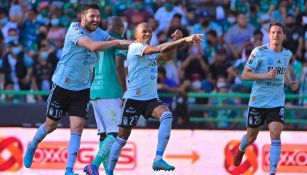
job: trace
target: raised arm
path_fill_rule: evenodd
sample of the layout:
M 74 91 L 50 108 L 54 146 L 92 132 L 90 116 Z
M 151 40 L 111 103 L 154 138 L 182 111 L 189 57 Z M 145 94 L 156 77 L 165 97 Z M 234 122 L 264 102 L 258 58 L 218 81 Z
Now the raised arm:
M 146 47 L 143 53 L 143 55 L 146 55 L 158 53 L 164 53 L 176 48 L 180 46 L 185 43 L 189 43 L 192 42 L 197 45 L 199 45 L 202 40 L 203 34 L 196 34 L 183 38 L 179 39 L 175 41 L 172 41 L 161 44 L 157 46 L 150 46 Z
M 117 40 L 99 41 L 94 41 L 87 37 L 81 37 L 77 42 L 77 44 L 88 49 L 89 50 L 93 52 L 95 51 L 99 51 L 107 49 L 112 47 L 121 46 L 125 46 L 129 44 L 130 42 L 127 40 Z

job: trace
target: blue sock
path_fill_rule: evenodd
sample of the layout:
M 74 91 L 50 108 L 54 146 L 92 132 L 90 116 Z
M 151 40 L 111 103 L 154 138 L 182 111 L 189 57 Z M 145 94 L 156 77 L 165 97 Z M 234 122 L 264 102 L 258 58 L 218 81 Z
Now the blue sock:
M 276 171 L 276 170 L 280 156 L 281 150 L 281 141 L 279 140 L 272 140 L 270 150 L 270 173 L 275 173 Z
M 46 136 L 48 134 L 45 128 L 45 124 L 42 124 L 38 129 L 32 141 L 29 146 L 35 149 L 36 149 L 38 145 Z
M 109 156 L 108 175 L 109 174 L 113 174 L 114 169 L 115 169 L 116 164 L 118 160 L 121 149 L 123 148 L 127 141 L 128 140 L 125 140 L 121 138 L 117 137 L 115 141 L 112 145 Z
M 243 152 L 245 152 L 246 149 L 249 144 L 248 143 L 246 138 L 246 134 L 244 135 L 243 136 L 240 143 L 239 150 Z
M 163 155 L 164 152 L 168 143 L 170 136 L 171 129 L 172 125 L 172 113 L 168 111 L 162 114 L 160 120 L 160 124 L 158 134 L 158 141 L 156 153 L 156 157 L 155 160 L 159 160 L 162 159 Z
M 81 134 L 80 132 L 71 132 L 70 140 L 68 146 L 68 152 L 67 159 L 66 168 L 70 168 L 73 169 L 74 164 L 76 160 L 78 151 L 79 151 L 80 146 Z

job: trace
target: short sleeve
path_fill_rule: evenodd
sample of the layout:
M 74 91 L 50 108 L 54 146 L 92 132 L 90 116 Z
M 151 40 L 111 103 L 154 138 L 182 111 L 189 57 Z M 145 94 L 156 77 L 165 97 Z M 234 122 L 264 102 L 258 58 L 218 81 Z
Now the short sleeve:
M 68 40 L 69 38 L 72 42 L 73 40 L 73 43 L 77 44 L 78 40 L 83 37 L 86 37 L 85 33 L 83 32 L 81 27 L 80 24 L 81 23 L 75 23 L 75 22 L 71 24 L 68 30 L 67 34 Z
M 127 50 L 116 49 L 115 56 L 121 56 L 126 57 L 127 55 Z
M 132 43 L 130 46 L 131 50 L 132 49 L 134 53 L 134 55 L 143 56 L 144 49 L 145 50 L 148 46 L 147 44 L 139 43 Z
M 250 56 L 247 61 L 245 66 L 253 70 L 254 71 L 257 67 L 260 61 L 261 57 L 261 55 L 258 49 L 257 48 L 253 49 L 253 50 Z
M 98 31 L 98 35 L 100 36 L 101 41 L 106 41 L 110 39 L 108 38 L 112 37 L 105 31 L 99 28 L 96 30 Z

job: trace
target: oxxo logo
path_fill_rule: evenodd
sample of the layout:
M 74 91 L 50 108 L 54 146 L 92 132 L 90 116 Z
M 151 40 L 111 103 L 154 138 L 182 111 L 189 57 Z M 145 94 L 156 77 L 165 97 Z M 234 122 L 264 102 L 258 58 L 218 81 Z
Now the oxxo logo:
M 66 165 L 67 155 L 67 150 L 68 142 L 54 142 L 46 141 L 39 144 L 39 146 L 36 150 L 31 168 L 36 169 L 64 169 Z M 82 169 L 87 164 L 91 163 L 95 157 L 98 151 L 98 142 L 82 142 L 78 154 L 77 160 L 74 167 L 76 169 Z M 135 168 L 136 164 L 136 147 L 134 143 L 128 142 L 122 150 L 120 156 L 116 169 L 125 170 L 131 170 Z
M 285 145 L 282 145 L 282 149 L 278 165 L 277 171 L 280 172 L 289 172 L 302 173 L 306 173 L 307 171 L 307 145 L 302 145 L 289 144 Z M 263 148 L 262 155 L 262 166 L 264 171 L 269 171 L 269 165 L 270 163 L 269 158 L 270 144 L 266 144 Z
M 22 159 L 23 147 L 21 141 L 14 137 L 2 138 L 0 136 L 0 172 L 3 171 L 15 172 L 22 168 Z
M 226 171 L 230 173 L 232 175 L 248 175 L 253 174 L 257 171 L 258 167 L 257 159 L 258 155 L 258 149 L 256 145 L 254 144 L 249 145 L 247 148 L 241 164 L 240 166 L 236 167 L 234 164 L 234 155 L 237 150 L 238 150 L 240 143 L 240 141 L 236 140 L 231 140 L 226 146 L 224 150 L 225 154 L 225 160 L 224 164 Z

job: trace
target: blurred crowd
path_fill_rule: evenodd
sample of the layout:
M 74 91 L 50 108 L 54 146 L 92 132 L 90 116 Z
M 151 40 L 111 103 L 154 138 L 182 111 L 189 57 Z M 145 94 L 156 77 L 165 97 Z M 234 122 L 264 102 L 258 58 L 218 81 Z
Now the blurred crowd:
M 169 40 L 172 33 L 179 28 L 185 36 L 195 33 L 204 33 L 204 41 L 200 47 L 185 45 L 178 49 L 175 57 L 170 62 L 162 62 L 159 67 L 158 74 L 159 92 L 164 93 L 172 92 L 179 95 L 170 97 L 161 97 L 164 101 L 170 105 L 178 116 L 177 124 L 187 123 L 189 114 L 187 106 L 191 104 L 201 104 L 214 105 L 221 104 L 233 106 L 247 103 L 246 99 L 229 98 L 221 101 L 211 98 L 192 98 L 187 96 L 187 92 L 227 93 L 231 92 L 250 93 L 252 82 L 242 80 L 240 76 L 247 58 L 255 47 L 268 43 L 267 33 L 270 22 L 282 22 L 286 27 L 287 38 L 283 47 L 290 49 L 293 54 L 291 61 L 291 78 L 301 82 L 300 90 L 293 92 L 286 88 L 286 93 L 307 94 L 307 0 L 301 0 L 101 0 L 97 1 L 75 0 L 58 1 L 54 0 L 0 0 L 0 89 L 11 90 L 49 90 L 51 85 L 51 77 L 62 52 L 63 43 L 67 29 L 72 21 L 78 21 L 80 17 L 80 7 L 87 2 L 96 2 L 101 8 L 101 28 L 106 29 L 107 19 L 112 16 L 120 16 L 124 22 L 125 28 L 124 38 L 133 40 L 134 34 L 134 27 L 140 22 L 149 22 L 153 31 L 151 45 L 157 45 Z M 210 113 L 199 113 L 194 115 L 226 117 L 243 117 L 240 112 L 225 109 Z M 2 96 L 1 100 L 6 102 L 11 101 L 43 101 L 47 99 L 43 96 L 37 96 L 33 98 L 29 98 L 14 96 Z M 297 99 L 286 102 L 292 105 L 307 105 L 307 99 Z M 222 123 L 217 123 L 215 127 L 237 127 Z

